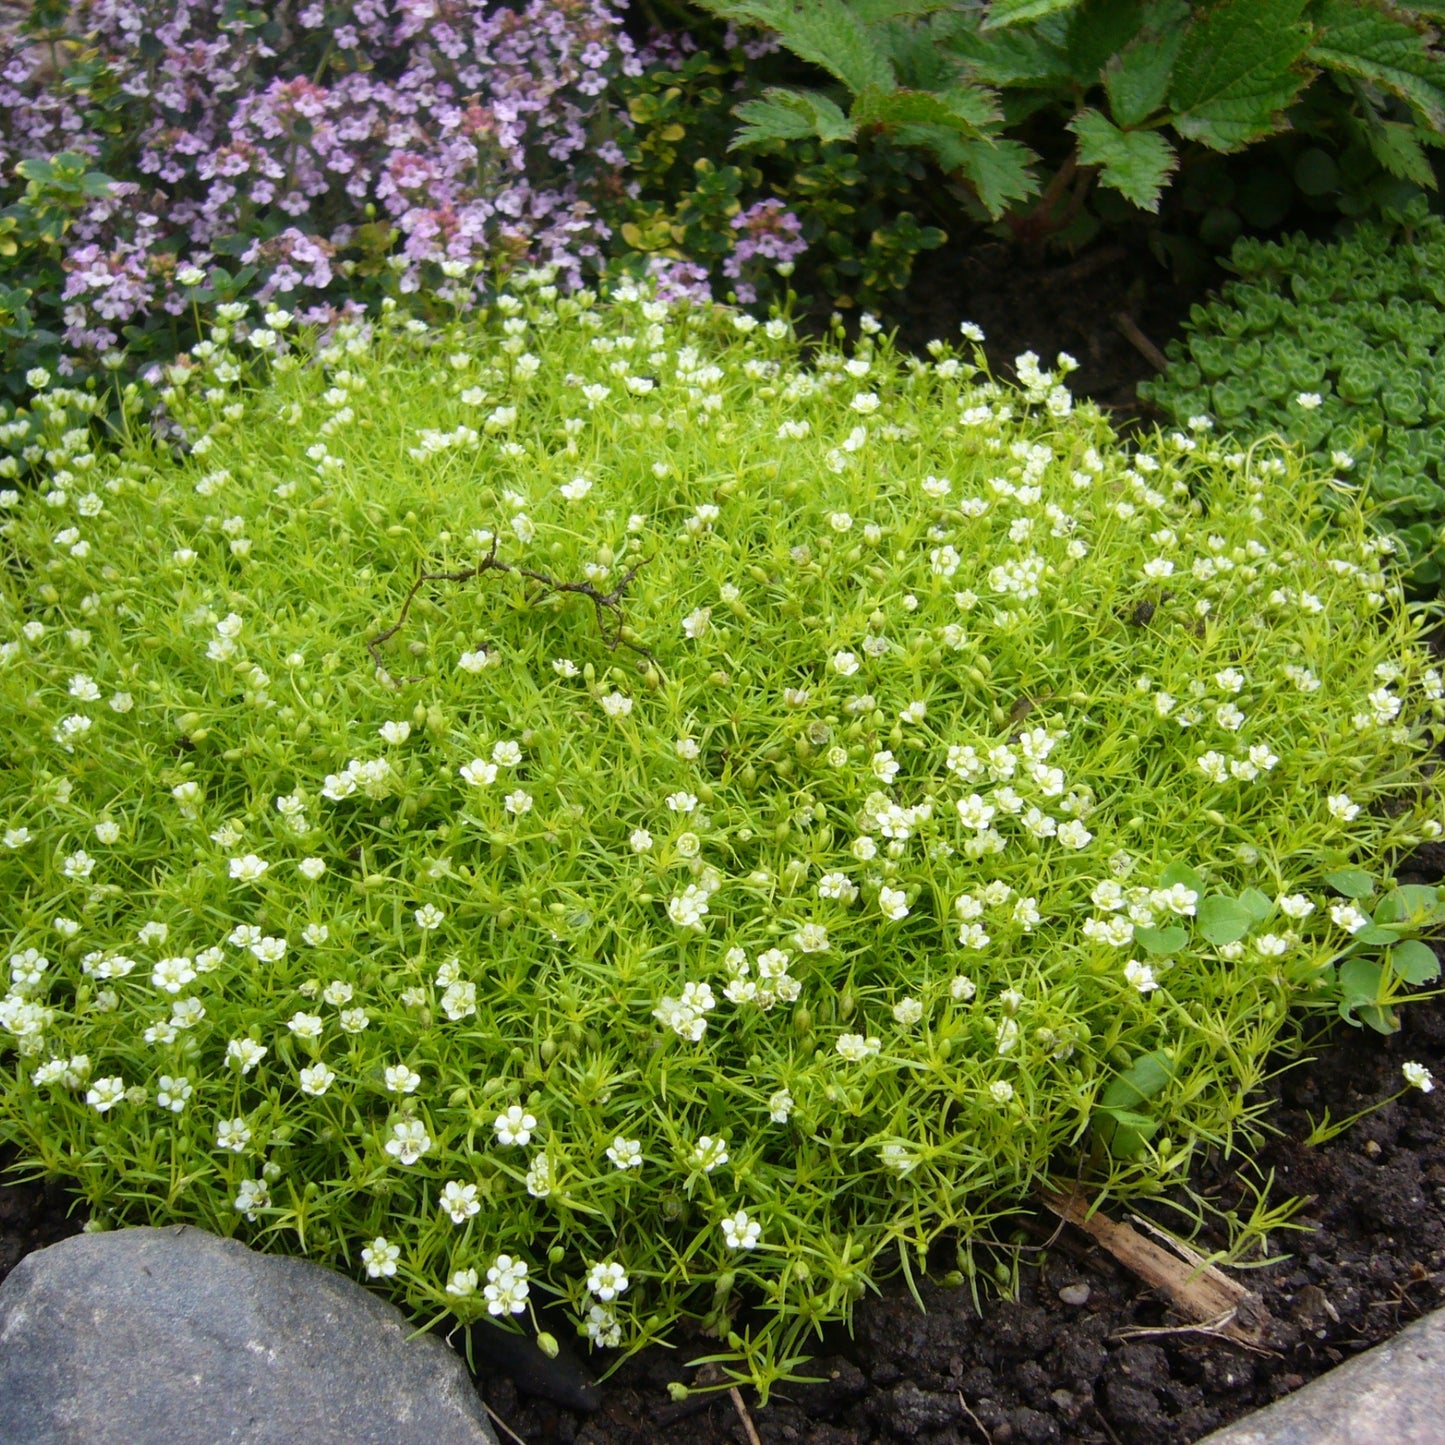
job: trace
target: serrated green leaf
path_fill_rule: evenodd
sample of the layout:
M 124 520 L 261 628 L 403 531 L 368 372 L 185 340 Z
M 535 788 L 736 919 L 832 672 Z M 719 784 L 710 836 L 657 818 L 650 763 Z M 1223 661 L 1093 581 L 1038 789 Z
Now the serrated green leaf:
M 1214 895 L 1204 899 L 1198 906 L 1197 923 L 1201 934 L 1210 944 L 1218 946 L 1238 941 L 1247 935 L 1254 922 L 1252 912 L 1236 899 L 1221 895 Z
M 1097 0 L 1085 0 L 1084 5 L 1069 15 L 1067 49 L 1073 62 L 1073 76 L 1085 88 L 1099 83 L 1106 65 L 1142 35 L 1181 32 L 1189 17 L 1189 0 Z
M 1323 880 L 1326 884 L 1344 897 L 1357 900 L 1368 897 L 1375 891 L 1375 883 L 1370 874 L 1357 869 L 1343 869 L 1326 874 Z
M 744 123 L 730 142 L 730 149 L 780 140 L 790 140 L 816 137 L 824 141 L 839 141 L 853 139 L 857 129 L 835 102 L 820 93 L 769 88 L 761 97 L 741 104 L 733 112 Z
M 1010 139 L 958 141 L 956 137 L 950 137 L 953 142 L 950 158 L 955 163 L 945 169 L 959 172 L 973 187 L 981 203 L 992 218 L 999 219 L 1009 208 L 1010 204 L 1027 200 L 1039 192 L 1039 183 L 1033 167 L 1038 155 L 1021 143 Z
M 783 45 L 795 55 L 827 71 L 856 94 L 871 85 L 891 90 L 896 80 L 888 56 L 869 32 L 862 19 L 842 0 L 700 0 L 703 8 L 726 19 L 776 31 Z
M 1377 120 L 1365 128 L 1366 139 L 1372 153 L 1389 174 L 1433 190 L 1437 183 L 1432 165 L 1417 137 L 1415 128 L 1400 122 L 1383 120 Z
M 965 69 L 970 76 L 991 85 L 1045 87 L 1072 80 L 1072 62 L 1065 46 L 1044 29 L 1028 27 L 985 32 L 969 24 L 955 21 L 954 26 L 939 33 L 939 46 Z
M 1164 183 L 1177 166 L 1178 158 L 1169 142 L 1156 131 L 1121 131 L 1099 111 L 1088 108 L 1074 116 L 1067 126 L 1078 138 L 1080 163 L 1100 167 L 1099 181 L 1121 193 L 1135 205 L 1148 212 L 1156 212 Z
M 1124 128 L 1140 125 L 1164 105 L 1173 71 L 1185 37 L 1184 16 L 1174 12 L 1168 17 L 1173 23 L 1161 29 L 1147 29 L 1106 63 L 1103 80 L 1114 121 Z
M 849 118 L 857 126 L 873 125 L 893 129 L 900 126 L 925 125 L 956 131 L 963 135 L 978 138 L 984 135 L 988 126 L 999 118 L 989 93 L 983 90 L 964 87 L 941 93 L 905 90 L 884 91 L 869 86 L 854 99 Z
M 1083 0 L 994 0 L 981 27 L 986 30 L 996 30 L 1029 23 L 1078 7 Z
M 1372 5 L 1360 4 L 1358 0 L 1321 0 L 1315 13 L 1322 31 L 1308 53 L 1309 59 L 1324 68 L 1346 74 L 1375 85 L 1407 102 L 1434 131 L 1445 132 L 1445 61 L 1432 52 L 1421 32 L 1403 18 L 1397 18 Z
M 1439 977 L 1441 970 L 1439 960 L 1434 951 L 1429 945 L 1419 940 L 1410 940 L 1399 944 L 1390 950 L 1389 957 L 1390 964 L 1396 975 L 1407 983 L 1417 986 L 1432 982 Z
M 1174 954 L 1188 943 L 1188 930 L 1176 925 L 1165 928 L 1154 928 L 1140 927 L 1135 930 L 1135 939 L 1146 951 L 1157 956 Z
M 850 0 L 850 8 L 868 25 L 880 24 L 895 20 L 920 17 L 949 8 L 954 0 Z
M 1222 153 L 1241 149 L 1253 140 L 1281 129 L 1281 113 L 1298 96 L 1313 74 L 1302 61 L 1314 36 L 1310 26 L 1298 22 L 1306 0 L 1222 0 L 1198 16 L 1187 30 L 1174 69 L 1168 99 L 1174 125 L 1180 134 Z

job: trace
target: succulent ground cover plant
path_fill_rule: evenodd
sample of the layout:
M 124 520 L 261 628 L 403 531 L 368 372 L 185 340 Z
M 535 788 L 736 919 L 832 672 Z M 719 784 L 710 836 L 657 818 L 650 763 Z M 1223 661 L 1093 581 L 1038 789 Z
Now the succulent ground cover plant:
M 1193 309 L 1186 335 L 1169 348 L 1170 368 L 1159 380 L 1141 385 L 1140 392 L 1183 425 L 1198 416 L 1249 439 L 1273 432 L 1307 449 L 1319 467 L 1358 478 L 1366 488 L 1382 528 L 1393 537 L 1413 587 L 1431 595 L 1439 589 L 1445 545 L 1440 523 L 1445 512 L 1445 385 L 1437 374 L 1445 333 L 1445 224 L 1418 206 L 1392 226 L 1361 225 L 1346 239 L 1324 244 L 1298 235 L 1275 242 L 1238 241 L 1227 265 L 1236 275 L 1215 300 Z
M 1388 1029 L 1396 1000 L 1430 975 L 1407 937 L 1439 912 L 1432 891 L 1389 888 L 1392 851 L 1441 832 L 1423 764 L 1440 731 L 1441 685 L 1358 510 L 1324 533 L 1312 524 L 1322 483 L 1291 455 L 1169 434 L 1132 453 L 1062 383 L 1071 363 L 1019 358 L 1019 389 L 989 380 L 976 349 L 905 361 L 868 324 L 858 347 L 802 353 L 784 316 L 766 322 L 620 289 L 605 303 L 532 272 L 473 325 L 436 326 L 396 309 L 293 342 L 287 314 L 231 307 L 214 336 L 168 370 L 165 404 L 185 446 L 163 445 L 137 419 L 119 454 L 96 453 L 77 419 L 93 401 L 37 376 L 50 446 L 45 486 L 7 494 L 0 607 L 0 892 L 7 900 L 8 991 L 0 1005 L 0 1131 L 34 1167 L 78 1179 L 96 1225 L 182 1220 L 331 1263 L 391 1290 L 416 1316 L 514 1319 L 554 1302 L 595 1345 L 639 1347 L 700 1316 L 730 1367 L 766 1390 L 886 1271 L 915 1272 L 942 1238 L 968 1245 L 1058 1171 L 1145 1191 L 1181 1174 L 1198 1144 L 1236 1141 L 1272 1048 L 1297 1036 L 1300 1008 L 1339 1009 Z

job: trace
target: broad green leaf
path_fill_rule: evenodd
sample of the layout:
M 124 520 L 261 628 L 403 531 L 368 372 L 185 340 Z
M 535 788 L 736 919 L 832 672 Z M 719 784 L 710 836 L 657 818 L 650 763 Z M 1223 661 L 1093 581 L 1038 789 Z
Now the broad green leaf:
M 1177 156 L 1167 140 L 1156 131 L 1121 131 L 1100 112 L 1090 108 L 1079 112 L 1067 125 L 1078 138 L 1080 163 L 1100 167 L 1099 181 L 1118 191 L 1135 205 L 1148 212 L 1156 212 L 1164 183 L 1178 164 Z
M 1373 924 L 1369 924 L 1351 934 L 1353 944 L 1374 946 L 1398 943 L 1400 935 L 1397 929 Z
M 1441 969 L 1438 957 L 1429 945 L 1419 940 L 1410 940 L 1399 944 L 1390 950 L 1389 957 L 1390 964 L 1397 976 L 1407 983 L 1414 985 L 1421 985 L 1432 982 L 1440 976 Z
M 1175 861 L 1168 865 L 1163 871 L 1160 878 L 1161 887 L 1168 888 L 1180 883 L 1202 897 L 1205 890 L 1204 881 L 1197 871 L 1183 862 Z
M 1135 939 L 1146 951 L 1157 956 L 1174 954 L 1188 943 L 1188 934 L 1186 929 L 1177 925 L 1164 928 L 1150 928 L 1140 927 L 1135 930 Z
M 907 125 L 926 125 L 952 130 L 973 138 L 982 137 L 991 123 L 997 120 L 998 114 L 987 91 L 963 87 L 939 94 L 922 91 L 895 90 L 883 91 L 876 87 L 867 87 L 854 99 L 849 118 L 857 126 L 878 126 L 890 129 Z
M 1374 879 L 1367 873 L 1353 868 L 1335 871 L 1325 875 L 1324 882 L 1338 893 L 1348 898 L 1357 900 L 1369 897 L 1375 890 Z
M 856 127 L 832 100 L 819 93 L 768 88 L 761 97 L 739 105 L 733 112 L 743 124 L 730 142 L 730 149 L 776 141 L 816 137 L 825 141 L 850 140 L 856 133 Z
M 1432 886 L 1407 884 L 1395 887 L 1381 897 L 1373 917 L 1378 924 L 1406 921 L 1418 927 L 1439 920 L 1441 907 L 1438 889 Z
M 1239 895 L 1239 903 L 1249 910 L 1255 922 L 1263 922 L 1274 911 L 1275 903 L 1266 895 L 1256 888 L 1246 888 Z
M 994 0 L 982 25 L 985 30 L 999 29 L 1033 22 L 1052 15 L 1078 7 L 1083 0 Z
M 1217 946 L 1238 941 L 1247 935 L 1255 920 L 1249 909 L 1236 899 L 1221 895 L 1213 895 L 1203 900 L 1198 907 L 1197 920 L 1201 935 L 1211 944 Z
M 1392 1008 L 1370 1005 L 1361 1005 L 1358 1010 L 1360 1020 L 1382 1035 L 1389 1035 L 1398 1031 L 1400 1026 L 1397 1012 Z
M 856 94 L 871 85 L 892 89 L 895 79 L 889 59 L 860 17 L 842 0 L 701 0 L 703 8 L 724 18 L 776 31 L 783 45 L 800 58 L 827 71 Z
M 1383 973 L 1382 966 L 1376 960 L 1356 957 L 1344 960 L 1339 967 L 1338 976 L 1341 993 L 1345 1000 L 1360 1003 L 1375 1003 L 1379 997 Z
M 1104 83 L 1114 121 L 1124 128 L 1140 125 L 1164 105 L 1174 66 L 1184 40 L 1187 7 L 1172 9 L 1163 27 L 1147 29 L 1107 62 L 1104 71 Z
M 982 205 L 995 220 L 1001 217 L 1013 202 L 1022 202 L 1037 194 L 1040 186 L 1032 164 L 1039 158 L 1031 149 L 1014 139 L 970 140 L 954 145 L 951 157 L 956 163 L 947 169 L 958 171 L 972 184 Z
M 1140 1112 L 1139 1107 L 1162 1091 L 1175 1076 L 1176 1066 L 1173 1059 L 1162 1050 L 1139 1057 L 1107 1087 L 1096 1106 L 1096 1127 L 1103 1143 L 1119 1157 L 1131 1157 L 1158 1128 L 1158 1121 Z
M 1168 98 L 1174 126 L 1184 136 L 1223 153 L 1240 149 L 1251 141 L 1281 129 L 1281 113 L 1298 96 L 1313 74 L 1302 60 L 1314 36 L 1309 26 L 1298 22 L 1307 0 L 1221 0 L 1198 16 L 1186 32 L 1175 67 Z
M 1411 106 L 1432 130 L 1445 133 L 1445 61 L 1431 51 L 1420 31 L 1405 19 L 1391 16 L 1380 8 L 1354 0 L 1321 0 L 1315 13 L 1322 30 L 1308 52 L 1309 59 L 1324 68 L 1358 78 L 1393 94 Z

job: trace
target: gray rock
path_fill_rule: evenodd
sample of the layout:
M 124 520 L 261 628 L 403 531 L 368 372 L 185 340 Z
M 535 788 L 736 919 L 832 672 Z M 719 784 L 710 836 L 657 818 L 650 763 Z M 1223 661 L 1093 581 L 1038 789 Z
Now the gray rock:
M 1438 1311 L 1405 1328 L 1397 1337 L 1331 1370 L 1293 1394 L 1201 1440 L 1198 1445 L 1372 1445 L 1438 1445 L 1445 1439 L 1445 1311 Z
M 26 1256 L 0 1287 L 0 1445 L 344 1445 L 498 1445 L 461 1358 L 435 1336 L 416 1336 L 401 1311 L 344 1277 L 309 1261 L 260 1254 L 201 1230 L 182 1227 L 83 1234 Z
M 1086 1283 L 1080 1282 L 1063 1286 L 1058 1292 L 1058 1297 L 1064 1304 L 1075 1307 L 1081 1307 L 1088 1302 L 1091 1295 L 1091 1287 Z

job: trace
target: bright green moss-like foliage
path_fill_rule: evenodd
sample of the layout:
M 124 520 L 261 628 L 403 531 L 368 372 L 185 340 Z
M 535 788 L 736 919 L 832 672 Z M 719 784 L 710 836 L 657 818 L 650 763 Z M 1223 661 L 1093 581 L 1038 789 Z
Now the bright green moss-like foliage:
M 1442 578 L 1442 527 L 1445 523 L 1445 223 L 1417 212 L 1403 229 L 1361 225 L 1349 239 L 1326 245 L 1298 236 L 1279 242 L 1239 241 L 1228 265 L 1241 278 L 1225 285 L 1218 300 L 1194 308 L 1185 340 L 1170 345 L 1170 369 L 1160 380 L 1142 385 L 1139 392 L 1184 424 L 1201 415 L 1247 439 L 1277 432 L 1314 454 L 1315 462 L 1364 485 L 1382 527 L 1396 536 L 1413 587 L 1434 594 Z
M 53 444 L 46 486 L 9 505 L 0 611 L 0 881 L 11 965 L 0 1018 L 0 1131 L 35 1165 L 77 1179 L 96 1221 L 187 1221 L 349 1268 L 425 1316 L 514 1316 L 553 1300 L 600 1346 L 664 1339 L 682 1314 L 705 1317 L 724 1355 L 764 1387 L 870 1284 L 948 1232 L 971 1238 L 1090 1148 L 1090 1176 L 1145 1190 L 1180 1174 L 1196 1141 L 1234 1138 L 1273 1046 L 1294 1036 L 1297 1005 L 1343 1006 L 1383 1028 L 1419 960 L 1396 949 L 1421 899 L 1366 897 L 1397 847 L 1440 832 L 1420 777 L 1442 690 L 1356 513 L 1320 537 L 1311 520 L 1319 485 L 1290 458 L 1167 437 L 1132 455 L 1032 357 L 1019 358 L 1023 390 L 1001 388 L 949 348 L 906 362 L 881 340 L 804 356 L 787 324 L 657 303 L 627 289 L 601 307 L 532 278 L 472 330 L 389 318 L 287 348 L 285 316 L 237 316 L 170 378 L 166 406 L 189 444 L 177 457 L 140 430 L 117 456 L 93 456 L 64 390 L 45 393 Z M 235 350 L 271 356 L 268 384 L 252 388 Z M 740 1301 L 764 1306 L 750 1335 L 731 1332 Z

